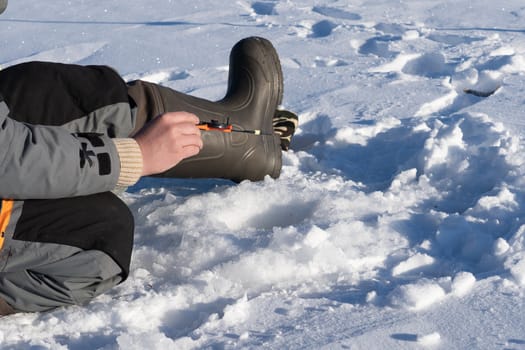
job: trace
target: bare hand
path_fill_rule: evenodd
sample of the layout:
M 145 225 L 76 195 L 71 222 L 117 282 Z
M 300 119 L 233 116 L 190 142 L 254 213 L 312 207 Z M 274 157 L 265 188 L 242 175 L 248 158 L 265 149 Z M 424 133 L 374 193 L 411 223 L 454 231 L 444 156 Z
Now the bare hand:
M 142 176 L 151 175 L 161 173 L 171 168 L 184 159 L 190 157 L 199 153 L 203 146 L 200 131 L 196 125 L 199 121 L 198 117 L 193 114 L 185 112 L 170 112 L 161 115 L 153 119 L 142 128 L 134 137 L 138 144 L 141 150 L 143 158 L 143 167 Z

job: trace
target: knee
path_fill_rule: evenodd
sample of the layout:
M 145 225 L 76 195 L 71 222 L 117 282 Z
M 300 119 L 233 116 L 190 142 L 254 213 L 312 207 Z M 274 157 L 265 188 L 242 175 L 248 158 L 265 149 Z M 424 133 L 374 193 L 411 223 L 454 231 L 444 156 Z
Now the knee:
M 97 212 L 93 214 L 98 218 L 98 222 L 93 229 L 96 233 L 93 235 L 97 237 L 96 242 L 90 248 L 106 252 L 110 256 L 122 267 L 124 279 L 129 272 L 129 269 L 134 238 L 134 218 L 129 208 L 125 203 L 112 193 L 102 193 L 95 196 L 94 201 L 96 201 L 89 206 Z
M 94 202 L 90 207 L 95 211 L 95 216 L 97 216 L 104 222 L 112 227 L 112 229 L 116 229 L 121 232 L 126 232 L 132 235 L 134 230 L 134 218 L 128 206 L 120 199 L 115 195 L 109 192 L 108 192 L 95 195 Z

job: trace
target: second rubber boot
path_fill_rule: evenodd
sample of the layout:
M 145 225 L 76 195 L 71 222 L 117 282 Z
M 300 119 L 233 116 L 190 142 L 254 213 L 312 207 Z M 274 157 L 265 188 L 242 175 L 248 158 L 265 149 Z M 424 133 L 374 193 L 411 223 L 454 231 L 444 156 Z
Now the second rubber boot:
M 184 111 L 196 114 L 202 122 L 230 123 L 236 132 L 201 131 L 204 146 L 199 154 L 184 160 L 173 168 L 159 175 L 163 177 L 186 178 L 224 178 L 239 182 L 246 179 L 254 181 L 261 180 L 267 175 L 277 179 L 281 169 L 281 152 L 279 135 L 274 134 L 272 120 L 277 107 L 281 102 L 283 91 L 283 78 L 278 56 L 273 46 L 268 40 L 257 37 L 251 37 L 242 40 L 235 45 L 231 52 L 227 94 L 222 100 L 215 102 L 181 93 L 172 89 L 155 84 L 139 81 L 130 83 L 130 97 L 140 101 L 147 100 L 147 114 L 155 116 L 170 111 Z M 138 103 L 139 113 L 143 107 Z M 139 92 L 146 96 L 136 96 Z

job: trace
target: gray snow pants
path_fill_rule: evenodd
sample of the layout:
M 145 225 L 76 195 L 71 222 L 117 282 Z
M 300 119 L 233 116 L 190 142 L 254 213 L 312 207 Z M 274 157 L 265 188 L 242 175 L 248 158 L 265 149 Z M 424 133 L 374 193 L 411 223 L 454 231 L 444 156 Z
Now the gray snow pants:
M 122 270 L 108 255 L 100 251 L 94 250 L 85 251 L 79 248 L 60 244 L 26 242 L 12 240 L 4 253 L 13 254 L 6 259 L 2 256 L 2 260 L 6 260 L 6 266 L 0 274 L 0 296 L 13 308 L 13 312 L 31 312 L 44 311 L 61 306 L 86 304 L 95 297 L 107 291 L 122 281 Z
M 0 315 L 19 311 L 26 312 L 43 311 L 66 305 L 83 305 L 118 284 L 126 278 L 129 266 L 120 266 L 116 260 L 129 261 L 133 237 L 133 218 L 126 205 L 117 197 L 111 193 L 103 193 L 90 196 L 51 200 L 10 201 L 2 201 L 0 220 L 3 236 L 3 246 L 0 252 L 0 298 L 4 303 L 0 302 Z M 117 247 L 106 252 L 98 246 Z M 116 256 L 125 254 L 129 257 L 115 259 L 110 253 Z

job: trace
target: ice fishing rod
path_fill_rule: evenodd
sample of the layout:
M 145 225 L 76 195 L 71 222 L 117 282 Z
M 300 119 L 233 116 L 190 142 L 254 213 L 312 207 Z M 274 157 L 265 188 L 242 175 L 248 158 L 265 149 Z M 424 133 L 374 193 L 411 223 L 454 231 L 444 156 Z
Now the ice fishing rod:
M 232 124 L 229 123 L 229 117 L 225 124 L 217 120 L 213 120 L 206 122 L 201 121 L 197 126 L 200 130 L 209 131 L 215 131 L 224 132 L 228 133 L 233 132 L 247 133 L 257 135 L 273 135 L 273 134 L 261 132 L 263 131 L 259 129 L 251 130 L 244 130 L 234 129 Z

